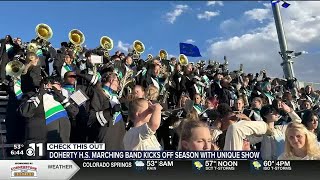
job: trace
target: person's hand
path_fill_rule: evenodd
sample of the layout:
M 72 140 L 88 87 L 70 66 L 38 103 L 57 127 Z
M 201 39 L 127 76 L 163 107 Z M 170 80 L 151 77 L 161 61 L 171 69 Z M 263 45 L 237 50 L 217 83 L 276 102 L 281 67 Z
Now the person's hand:
M 65 98 L 59 90 L 54 86 L 52 86 L 52 89 L 54 93 L 54 95 L 53 95 L 55 100 L 59 102 L 63 102 Z
M 287 113 L 293 112 L 292 111 L 292 110 L 286 103 L 282 102 L 281 104 L 281 108 Z

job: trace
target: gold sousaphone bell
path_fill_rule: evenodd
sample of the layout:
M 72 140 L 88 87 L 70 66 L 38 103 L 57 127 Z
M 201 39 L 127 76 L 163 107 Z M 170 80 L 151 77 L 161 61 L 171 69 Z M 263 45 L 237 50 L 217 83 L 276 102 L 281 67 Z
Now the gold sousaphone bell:
M 168 56 L 168 54 L 166 50 L 162 49 L 159 51 L 159 56 L 161 60 L 166 60 Z
M 188 59 L 186 55 L 182 54 L 180 54 L 179 57 L 179 63 L 184 66 L 189 64 L 188 61 Z
M 145 51 L 145 47 L 143 43 L 141 41 L 137 40 L 136 39 L 133 43 L 134 54 L 133 57 L 134 61 L 135 59 L 139 59 L 141 54 Z
M 17 60 L 13 60 L 8 63 L 7 64 L 5 68 L 6 72 L 6 75 L 13 77 L 17 77 L 21 76 L 21 75 L 25 68 L 25 65 L 21 62 Z
M 85 37 L 83 33 L 79 30 L 78 29 L 74 29 L 70 31 L 68 37 L 69 37 L 69 41 L 74 45 L 76 51 L 81 52 L 82 50 L 82 46 L 81 46 L 85 41 Z
M 47 41 L 52 38 L 53 34 L 53 32 L 50 26 L 46 25 L 48 24 L 40 23 L 42 24 L 38 24 L 35 29 L 35 31 L 38 38 L 39 36 L 39 38 Z
M 135 51 L 137 54 L 141 54 L 145 51 L 145 47 L 143 43 L 141 41 L 137 40 L 136 39 L 133 43 L 133 47 Z
M 102 36 L 100 40 L 100 46 L 104 49 L 109 51 L 113 49 L 113 41 L 110 37 L 106 36 Z
M 114 43 L 113 45 L 113 41 L 110 37 L 106 36 L 102 36 L 100 39 L 100 46 L 105 50 L 107 51 L 104 52 L 104 56 L 107 57 L 109 57 L 109 51 L 113 49 Z

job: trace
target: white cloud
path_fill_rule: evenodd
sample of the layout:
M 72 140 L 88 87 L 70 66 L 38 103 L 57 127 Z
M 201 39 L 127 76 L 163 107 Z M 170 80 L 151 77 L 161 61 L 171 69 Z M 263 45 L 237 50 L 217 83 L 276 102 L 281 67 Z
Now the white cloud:
M 224 38 L 222 37 L 215 37 L 213 38 L 205 40 L 207 41 L 205 42 L 210 44 L 214 42 L 214 41 L 221 40 Z
M 132 46 L 128 43 L 123 43 L 122 41 L 118 41 L 118 45 L 117 46 L 118 50 L 119 50 L 126 53 L 128 52 L 128 48 L 129 48 Z
M 266 19 L 272 18 L 273 17 L 271 12 L 270 9 L 253 9 L 248 11 L 247 11 L 243 14 L 246 15 L 249 19 L 258 20 L 260 22 L 261 22 Z
M 213 6 L 218 5 L 223 6 L 224 5 L 222 1 L 208 1 L 207 4 L 207 6 Z
M 195 41 L 191 39 L 189 39 L 184 42 L 186 43 L 194 43 Z
M 179 56 L 170 54 L 168 55 L 168 59 L 172 58 L 173 57 L 179 58 L 177 57 Z
M 188 5 L 176 5 L 174 10 L 170 12 L 167 13 L 166 16 L 167 21 L 172 24 L 176 21 L 177 17 L 178 17 L 188 9 Z
M 248 31 L 232 37 L 217 41 L 211 43 L 208 52 L 209 57 L 219 57 L 221 60 L 225 54 L 229 61 L 230 70 L 238 69 L 240 63 L 244 64 L 245 71 L 254 73 L 258 72 L 262 69 L 266 69 L 269 76 L 274 77 L 283 77 L 283 72 L 281 64 L 282 60 L 278 53 L 280 50 L 275 24 L 273 18 L 268 19 L 261 15 L 262 16 L 251 16 L 256 18 L 256 20 L 265 20 L 266 23 L 257 28 Z M 320 8 L 320 2 L 290 2 L 291 4 L 290 8 L 281 9 L 283 24 L 287 41 L 288 50 L 301 51 L 309 51 L 320 45 L 320 11 L 317 10 Z M 320 63 L 318 63 L 319 54 L 310 53 L 308 54 L 303 54 L 294 60 L 295 62 L 293 66 L 294 67 L 295 75 L 299 80 L 308 81 L 319 82 L 319 75 Z M 244 21 L 246 20 L 240 17 L 239 19 L 231 19 L 221 23 L 220 27 L 226 28 L 227 27 L 238 21 Z M 272 12 L 270 16 L 272 17 Z
M 217 16 L 221 13 L 218 12 L 208 11 L 203 12 L 205 13 L 199 14 L 197 15 L 198 19 L 203 19 L 210 20 L 212 17 Z

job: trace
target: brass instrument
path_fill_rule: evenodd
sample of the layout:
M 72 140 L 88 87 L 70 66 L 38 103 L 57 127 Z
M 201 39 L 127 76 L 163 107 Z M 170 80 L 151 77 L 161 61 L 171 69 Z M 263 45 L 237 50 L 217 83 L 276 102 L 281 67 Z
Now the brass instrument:
M 85 42 L 85 37 L 83 33 L 79 30 L 78 29 L 74 29 L 70 31 L 68 37 L 69 37 L 69 41 L 73 44 L 74 48 L 74 50 L 78 52 L 82 52 L 83 49 L 81 45 Z
M 108 58 L 110 55 L 109 56 L 109 51 L 113 49 L 114 43 L 113 45 L 113 41 L 110 37 L 106 36 L 102 36 L 100 39 L 100 45 L 104 51 L 104 56 Z
M 159 54 L 160 60 L 166 60 L 168 56 L 168 54 L 166 50 L 162 49 L 159 51 Z
M 145 47 L 143 43 L 141 41 L 137 40 L 136 39 L 133 43 L 133 47 L 134 51 L 133 59 L 139 59 L 141 54 L 145 51 Z
M 123 94 L 125 87 L 129 88 L 127 87 L 130 83 L 134 82 L 134 80 L 136 79 L 132 78 L 133 72 L 134 74 L 133 70 L 132 70 L 128 68 L 126 70 L 126 74 L 124 76 L 121 80 L 120 83 L 120 87 L 121 89 L 118 96 L 119 100 L 123 95 Z M 130 92 L 130 89 L 129 90 Z
M 163 82 L 163 86 L 159 94 L 159 95 L 161 98 L 160 97 L 160 101 L 163 105 L 164 103 L 165 105 L 167 98 L 168 100 L 169 92 L 166 87 L 169 82 L 170 75 L 167 75 L 167 76 L 164 83 Z
M 53 32 L 50 26 L 46 24 L 42 23 L 40 24 L 38 24 L 35 29 L 36 35 L 37 35 L 36 39 L 38 39 L 39 44 L 41 39 L 42 41 L 43 39 L 42 46 L 45 46 L 46 42 L 47 42 L 52 38 L 53 34 Z
M 36 53 L 38 50 L 38 45 L 35 43 L 29 43 L 27 46 L 27 51 L 30 52 Z
M 147 62 L 148 61 L 149 61 L 153 59 L 153 58 L 152 54 L 148 54 Z
M 180 54 L 179 57 L 179 63 L 183 66 L 190 64 L 188 63 L 188 59 L 186 55 L 182 54 Z
M 20 76 L 21 76 L 21 73 L 22 75 L 25 68 L 25 65 L 21 62 L 17 60 L 13 60 L 8 63 L 7 64 L 5 68 L 6 72 L 6 75 L 10 76 L 14 78 L 16 78 Z

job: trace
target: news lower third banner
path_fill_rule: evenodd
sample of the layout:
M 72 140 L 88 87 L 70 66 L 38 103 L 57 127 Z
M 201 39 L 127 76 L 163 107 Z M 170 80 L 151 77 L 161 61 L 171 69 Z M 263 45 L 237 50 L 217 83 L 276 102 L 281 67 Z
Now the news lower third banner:
M 211 179 L 221 175 L 225 179 L 231 179 L 251 176 L 257 178 L 270 177 L 271 174 L 273 180 L 278 177 L 294 179 L 298 177 L 307 177 L 311 179 L 313 176 L 318 178 L 320 174 L 320 161 L 261 161 L 239 160 L 152 160 L 111 160 L 113 161 L 97 160 L 76 161 L 68 160 L 2 160 L 0 163 L 0 179 L 36 179 L 73 180 L 102 179 L 104 180 L 109 177 L 114 177 L 117 179 L 133 178 L 138 177 L 139 180 L 146 179 L 150 180 L 150 175 L 155 179 L 162 179 L 174 175 L 180 179 L 189 178 L 199 178 L 200 174 L 202 179 Z

